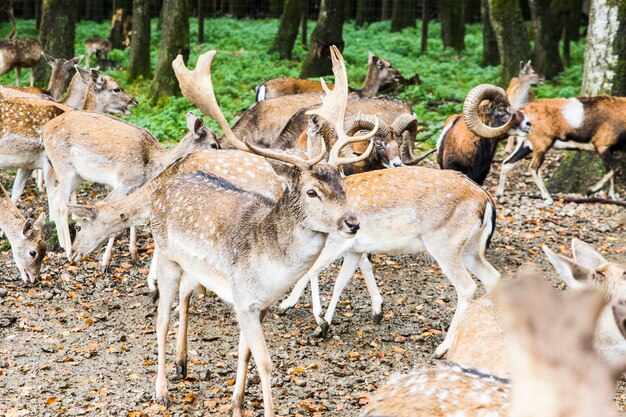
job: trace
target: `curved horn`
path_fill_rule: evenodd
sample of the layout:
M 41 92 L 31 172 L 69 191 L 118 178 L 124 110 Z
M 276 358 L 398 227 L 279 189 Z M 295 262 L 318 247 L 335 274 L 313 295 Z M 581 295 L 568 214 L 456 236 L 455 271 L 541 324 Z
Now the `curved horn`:
M 357 132 L 361 130 L 373 130 L 377 120 L 379 121 L 379 126 L 378 130 L 377 135 L 385 138 L 388 136 L 389 130 L 385 122 L 379 119 L 376 116 L 359 113 L 354 119 L 351 126 L 346 133 L 349 136 L 353 136 Z
M 403 164 L 408 165 L 416 165 L 423 160 L 432 154 L 436 152 L 437 148 L 435 148 L 418 157 L 413 158 L 412 160 L 407 160 L 409 161 L 402 160 Z
M 328 163 L 336 166 L 354 163 L 361 161 L 369 157 L 373 149 L 374 142 L 370 139 L 377 133 L 379 126 L 379 121 L 376 117 L 375 123 L 371 131 L 365 135 L 349 137 L 343 132 L 337 131 L 339 138 L 330 151 Z M 369 140 L 370 142 L 368 147 L 364 153 L 356 157 L 340 157 L 339 155 L 342 148 L 351 143 L 364 141 Z
M 392 130 L 396 135 L 401 136 L 404 131 L 413 123 L 417 124 L 417 120 L 415 116 L 411 113 L 403 113 L 395 119 L 391 126 Z
M 172 60 L 172 66 L 180 87 L 182 94 L 200 109 L 202 113 L 214 119 L 219 125 L 228 141 L 237 149 L 245 151 L 250 151 L 243 142 L 235 136 L 224 116 L 217 102 L 214 92 L 211 76 L 211 65 L 216 52 L 215 50 L 211 50 L 199 56 L 194 70 L 190 70 L 185 66 L 182 55 L 179 54 L 173 62 Z
M 508 102 L 506 95 L 503 89 L 490 84 L 482 84 L 473 88 L 468 94 L 464 102 L 463 113 L 464 120 L 467 126 L 472 132 L 478 136 L 486 138 L 496 138 L 504 135 L 512 126 L 515 122 L 515 118 L 513 114 L 504 126 L 497 127 L 490 127 L 482 122 L 478 114 L 478 107 L 483 100 L 492 100 L 504 98 Z
M 261 156 L 290 164 L 301 170 L 308 170 L 314 165 L 320 162 L 325 156 L 327 151 L 325 143 L 322 140 L 321 147 L 321 151 L 314 159 L 304 160 L 288 154 L 255 146 L 245 138 L 244 142 L 251 152 Z
M 415 165 L 425 158 L 429 154 L 419 157 L 414 157 L 413 152 L 417 130 L 417 120 L 413 113 L 403 113 L 394 120 L 392 127 L 394 134 L 402 138 L 401 140 L 400 153 L 401 161 L 406 165 Z

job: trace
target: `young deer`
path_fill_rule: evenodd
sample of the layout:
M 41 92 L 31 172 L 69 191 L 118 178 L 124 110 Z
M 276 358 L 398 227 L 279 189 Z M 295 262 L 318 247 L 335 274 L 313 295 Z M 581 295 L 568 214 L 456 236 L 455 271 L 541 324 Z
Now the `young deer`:
M 21 195 L 28 179 L 33 170 L 43 168 L 46 164 L 46 158 L 41 136 L 44 125 L 51 120 L 67 112 L 73 113 L 70 107 L 52 102 L 35 99 L 6 99 L 0 101 L 0 169 L 18 169 L 18 173 L 15 179 L 12 191 L 12 201 L 17 201 Z M 94 112 L 104 112 L 130 114 L 128 107 L 138 104 L 136 100 L 125 92 L 112 78 L 92 70 L 89 76 L 89 80 L 81 107 L 83 111 Z
M 626 305 L 626 266 L 608 261 L 588 244 L 574 238 L 571 243 L 573 259 L 555 253 L 545 246 L 543 248 L 550 262 L 572 292 L 582 288 L 593 287 L 599 288 L 605 295 L 607 303 L 601 313 L 594 336 L 594 347 L 609 363 L 617 363 L 626 358 L 626 340 L 620 330 L 621 323 L 618 318 Z M 510 376 L 510 367 L 506 353 L 506 334 L 501 323 L 501 315 L 487 297 L 481 297 L 470 306 L 464 319 L 460 324 L 457 338 L 446 358 L 461 365 L 478 369 L 496 375 L 506 377 Z
M 90 65 L 90 60 L 93 55 L 96 55 L 96 62 L 101 58 L 107 58 L 108 54 L 112 49 L 112 45 L 110 41 L 104 39 L 98 38 L 90 38 L 85 41 L 84 45 L 87 51 L 86 66 L 89 67 Z
M 119 200 L 110 202 L 103 201 L 90 205 L 67 204 L 69 210 L 76 215 L 76 235 L 71 249 L 72 260 L 77 261 L 98 249 L 110 238 L 131 227 L 136 226 L 150 219 L 150 203 L 154 191 L 175 176 L 198 171 L 214 174 L 244 190 L 257 192 L 267 198 L 275 201 L 279 199 L 283 192 L 282 184 L 265 158 L 250 153 L 237 150 L 223 150 L 218 152 L 210 151 L 194 152 L 175 162 L 154 178 L 136 190 Z
M 215 135 L 205 127 L 204 122 L 190 113 L 186 116 L 189 133 L 171 150 L 166 150 L 149 132 L 121 120 L 104 115 L 93 113 L 76 111 L 66 113 L 47 123 L 43 130 L 43 142 L 49 163 L 44 168 L 51 217 L 56 223 L 60 244 L 65 250 L 67 255 L 71 260 L 71 242 L 67 217 L 67 203 L 71 195 L 83 181 L 88 181 L 108 185 L 111 190 L 105 201 L 116 201 L 155 177 L 174 161 L 194 151 L 218 147 Z M 110 261 L 113 239 L 110 239 L 102 261 L 103 268 L 107 268 Z M 130 252 L 133 259 L 137 258 L 137 249 L 135 245 L 135 230 L 131 227 Z M 53 180 L 49 175 L 52 167 L 60 184 L 52 189 Z
M 212 174 L 200 173 L 187 174 L 173 179 L 154 194 L 151 222 L 155 239 L 157 278 L 160 297 L 157 322 L 158 362 L 156 394 L 159 399 L 168 396 L 165 360 L 167 331 L 172 303 L 178 290 L 180 303 L 180 326 L 178 334 L 176 362 L 178 373 L 185 375 L 187 358 L 187 312 L 191 291 L 200 284 L 215 292 L 224 300 L 234 305 L 241 331 L 237 375 L 233 396 L 233 416 L 244 416 L 243 397 L 249 359 L 253 356 L 260 374 L 263 393 L 265 417 L 274 416 L 270 377 L 271 361 L 265 342 L 261 325 L 266 309 L 284 293 L 314 262 L 330 232 L 340 234 L 345 238 L 353 237 L 359 228 L 358 220 L 350 211 L 342 178 L 337 166 L 354 160 L 339 157 L 340 149 L 351 141 L 370 139 L 364 137 L 348 138 L 343 131 L 343 116 L 347 94 L 347 79 L 342 57 L 334 45 L 330 50 L 337 82 L 334 91 L 327 90 L 320 116 L 339 113 L 341 121 L 336 127 L 340 139 L 330 153 L 329 164 L 319 163 L 326 153 L 325 147 L 314 159 L 306 161 L 269 150 L 258 148 L 248 142 L 247 146 L 255 153 L 293 165 L 287 178 L 287 188 L 276 204 L 253 192 L 247 192 Z M 209 67 L 215 51 L 199 57 L 197 69 Z M 177 73 L 184 94 L 191 78 L 180 67 Z
M 35 283 L 39 276 L 42 261 L 46 253 L 46 245 L 42 230 L 45 219 L 45 213 L 41 214 L 35 223 L 30 219 L 25 219 L 19 210 L 11 200 L 2 185 L 0 183 L 0 231 L 4 232 L 11 246 L 14 260 L 19 270 L 22 280 L 26 283 Z
M 520 70 L 518 76 L 512 78 L 506 90 L 506 94 L 511 105 L 516 110 L 522 109 L 525 104 L 535 99 L 535 92 L 532 87 L 542 83 L 544 81 L 544 77 L 536 72 L 532 66 L 530 60 L 526 63 L 520 60 Z M 505 153 L 510 154 L 514 149 L 516 140 L 516 136 L 509 136 L 505 149 Z
M 618 415 L 612 401 L 617 377 L 625 369 L 623 358 L 620 365 L 609 365 L 594 350 L 590 342 L 603 305 L 603 298 L 599 291 L 588 288 L 561 298 L 536 272 L 526 271 L 521 277 L 505 283 L 496 293 L 496 302 L 503 315 L 510 342 L 512 384 L 497 378 L 474 371 L 455 367 L 420 368 L 404 375 L 394 375 L 370 400 L 360 417 L 436 417 L 453 416 L 476 417 L 614 417 Z
M 394 88 L 400 80 L 401 75 L 389 62 L 370 53 L 368 56 L 368 72 L 361 88 L 353 91 L 361 98 L 367 98 L 374 97 L 382 85 L 386 85 Z M 309 80 L 286 77 L 282 77 L 269 80 L 258 86 L 256 90 L 256 101 L 285 96 L 306 93 L 323 93 L 324 91 L 320 82 Z M 333 88 L 332 83 L 328 87 Z
M 0 76 L 15 68 L 16 74 L 16 85 L 20 86 L 21 68 L 30 68 L 30 86 L 34 86 L 34 77 L 33 70 L 40 58 L 42 53 L 42 45 L 37 39 L 25 38 L 18 38 L 16 35 L 15 24 L 15 20 L 13 12 L 13 7 L 9 6 L 6 10 L 13 25 L 13 29 L 8 39 L 0 41 Z

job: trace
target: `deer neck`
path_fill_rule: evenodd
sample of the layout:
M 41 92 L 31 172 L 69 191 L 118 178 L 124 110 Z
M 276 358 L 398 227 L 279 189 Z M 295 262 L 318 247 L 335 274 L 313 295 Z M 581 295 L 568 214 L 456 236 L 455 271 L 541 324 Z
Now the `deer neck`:
M 98 102 L 98 96 L 94 89 L 93 82 L 90 82 L 86 89 L 84 97 L 81 105 L 80 110 L 97 113 L 104 113 L 105 109 L 103 103 Z
M 55 79 L 52 75 L 49 83 L 45 91 L 56 101 L 60 101 L 63 95 L 64 90 L 67 86 L 67 83 L 62 83 L 59 79 Z M 68 94 L 69 96 L 69 91 Z
M 357 91 L 358 95 L 361 97 L 371 97 L 375 96 L 379 88 L 380 88 L 381 82 L 378 78 L 378 73 L 376 68 L 373 64 L 368 67 L 368 72 L 361 89 Z
M 163 172 L 166 168 L 177 160 L 186 156 L 191 153 L 199 150 L 195 145 L 196 137 L 189 135 L 184 138 L 173 148 L 168 150 L 161 147 L 157 150 L 156 148 L 151 160 L 152 169 L 151 167 L 152 175 L 148 178 L 153 178 Z
M 61 102 L 63 104 L 75 108 L 80 108 L 85 98 L 86 88 L 87 86 L 77 73 L 72 79 L 69 86 L 66 96 Z
M 513 108 L 517 110 L 524 106 L 524 105 L 530 101 L 530 96 L 531 82 L 528 80 L 524 80 L 518 79 L 518 88 L 517 92 L 514 97 L 510 100 Z
M 13 241 L 21 235 L 23 226 L 25 222 L 25 219 L 19 210 L 12 201 L 4 189 L 0 185 L 0 228 L 6 235 L 9 241 Z

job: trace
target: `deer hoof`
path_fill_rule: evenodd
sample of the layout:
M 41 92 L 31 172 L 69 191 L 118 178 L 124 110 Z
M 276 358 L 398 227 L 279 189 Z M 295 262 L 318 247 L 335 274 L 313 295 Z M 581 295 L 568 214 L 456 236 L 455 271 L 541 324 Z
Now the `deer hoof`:
M 384 310 L 383 312 L 385 305 L 384 301 L 381 305 L 381 311 L 378 313 L 373 315 L 373 322 L 378 325 L 379 324 L 381 323 L 384 315 Z
M 178 364 L 176 364 L 176 377 L 179 379 L 185 379 L 187 375 L 187 364 L 185 361 L 184 363 Z
M 322 319 L 322 322 L 311 335 L 312 337 L 320 339 L 324 339 L 328 338 L 328 335 L 330 327 L 329 323 Z

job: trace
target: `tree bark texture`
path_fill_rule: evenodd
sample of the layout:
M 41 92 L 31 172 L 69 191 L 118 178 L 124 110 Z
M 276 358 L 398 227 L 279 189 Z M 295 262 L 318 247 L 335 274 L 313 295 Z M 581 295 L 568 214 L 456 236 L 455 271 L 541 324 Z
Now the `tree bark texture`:
M 246 17 L 247 12 L 248 0 L 229 0 L 229 14 L 235 18 L 240 19 Z
M 498 46 L 494 31 L 489 16 L 489 0 L 481 0 L 481 17 L 483 25 L 483 52 L 481 62 L 481 66 L 495 66 L 500 64 L 500 58 L 498 50 Z
M 180 89 L 172 68 L 171 64 L 178 54 L 182 54 L 185 62 L 189 59 L 189 0 L 165 0 L 163 6 L 163 25 L 157 65 L 153 81 L 150 88 L 149 97 L 152 103 L 156 103 L 159 98 L 174 95 L 180 94 Z
M 103 19 L 103 5 L 101 0 L 86 0 L 85 9 L 85 17 L 87 20 L 91 20 L 96 22 L 101 23 Z
M 343 28 L 343 18 L 344 2 L 341 0 L 321 0 L 319 16 L 314 30 L 311 35 L 308 55 L 302 66 L 300 77 L 305 78 L 332 74 L 332 66 L 329 51 L 329 46 L 334 45 L 342 52 L 344 45 L 342 34 Z
M 151 71 L 150 58 L 150 36 L 151 32 L 150 23 L 150 12 L 149 8 L 150 4 L 150 0 L 133 0 L 133 28 L 131 42 L 131 47 L 129 61 L 128 80 L 134 80 L 142 76 L 145 78 L 149 77 Z
M 205 5 L 205 1 L 203 0 L 198 0 L 197 6 L 198 26 L 198 43 L 204 43 L 204 25 Z
M 583 0 L 571 0 L 571 7 L 565 8 L 566 15 L 563 39 L 563 59 L 565 67 L 570 65 L 570 43 L 580 40 L 580 32 L 582 9 Z
M 376 0 L 357 0 L 356 5 L 356 10 L 355 23 L 356 27 L 362 27 L 369 23 L 375 21 L 377 17 L 375 13 L 376 5 Z
M 422 20 L 421 43 L 421 53 L 424 54 L 427 52 L 428 38 L 428 25 L 429 21 L 428 4 L 428 0 L 422 0 Z
M 585 194 L 587 189 L 599 181 L 607 173 L 605 165 L 600 157 L 596 152 L 580 151 L 567 151 L 560 161 L 557 169 L 553 175 L 547 179 L 546 184 L 551 193 L 576 193 Z M 613 154 L 620 163 L 626 167 L 626 153 L 621 153 L 617 152 Z M 619 184 L 626 187 L 626 175 L 615 176 L 616 187 Z
M 381 9 L 381 20 L 389 20 L 391 19 L 392 11 L 392 0 L 382 0 Z
M 530 48 L 523 22 L 519 2 L 516 0 L 489 0 L 489 11 L 491 23 L 496 37 L 502 70 L 500 83 L 503 85 L 508 85 L 510 79 L 518 74 L 520 61 L 527 61 L 530 54 Z
M 464 12 L 464 0 L 440 0 L 440 7 L 441 33 L 444 47 L 450 47 L 459 52 L 463 51 L 464 47 L 464 27 L 465 23 Z
M 414 27 L 416 18 L 416 0 L 393 0 L 392 6 L 391 27 L 391 32 L 397 32 L 409 27 Z
M 76 15 L 75 0 L 44 0 L 42 4 L 42 15 L 39 39 L 42 45 L 44 52 L 56 58 L 63 58 L 67 59 L 72 58 L 75 54 L 75 33 Z M 50 67 L 42 58 L 35 69 L 35 81 L 37 85 L 43 87 L 47 84 L 50 73 Z
M 292 59 L 292 52 L 298 33 L 299 28 L 304 12 L 304 2 L 301 0 L 286 0 L 278 31 L 268 52 L 271 53 L 278 52 L 280 59 Z
M 611 94 L 617 96 L 626 96 L 626 3 L 622 1 L 618 7 L 618 19 L 619 23 L 617 33 L 613 43 L 613 50 L 617 57 L 617 63 L 614 68 L 615 73 L 611 90 Z
M 559 43 L 564 26 L 566 15 L 564 11 L 565 7 L 563 0 L 530 0 L 530 6 L 533 25 L 534 42 L 535 46 L 533 65 L 535 69 L 547 79 L 552 79 L 558 74 L 563 71 L 563 63 L 560 56 Z
M 619 14 L 621 8 L 623 13 L 624 3 L 613 0 L 594 0 L 591 2 L 590 17 L 586 41 L 584 70 L 581 94 L 590 96 L 611 93 L 616 73 L 620 66 L 618 54 L 615 46 L 619 46 L 622 42 L 615 42 L 620 28 Z M 626 57 L 622 57 L 622 67 L 623 62 Z

